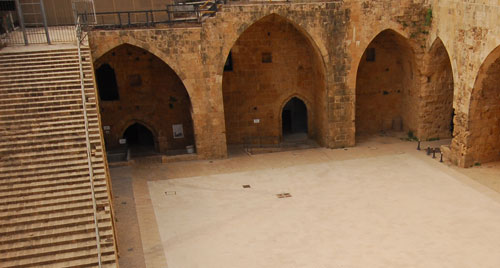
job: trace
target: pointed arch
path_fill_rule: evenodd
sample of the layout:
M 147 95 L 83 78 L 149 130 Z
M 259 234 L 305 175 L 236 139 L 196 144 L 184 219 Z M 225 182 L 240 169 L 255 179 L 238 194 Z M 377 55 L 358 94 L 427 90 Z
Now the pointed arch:
M 311 137 L 317 139 L 320 144 L 324 144 L 324 133 L 326 129 L 325 101 L 326 95 L 325 69 L 324 62 L 318 54 L 317 48 L 311 42 L 310 38 L 306 35 L 287 19 L 276 14 L 272 14 L 263 17 L 244 30 L 235 42 L 232 48 L 232 70 L 224 72 L 222 79 L 222 87 L 226 128 L 226 137 L 228 144 L 237 144 L 242 143 L 256 135 L 272 137 L 278 142 L 282 136 L 281 121 L 282 100 L 292 95 L 301 95 L 306 99 L 310 100 L 309 109 L 311 116 Z M 258 119 L 259 125 L 253 125 L 254 119 Z M 254 130 L 259 127 L 259 134 Z
M 287 17 L 280 15 L 276 13 L 270 13 L 257 18 L 253 21 L 249 23 L 245 23 L 238 28 L 237 32 L 225 37 L 227 45 L 224 46 L 221 54 L 225 56 L 219 61 L 219 65 L 217 69 L 220 74 L 222 74 L 224 67 L 225 62 L 229 55 L 231 50 L 234 46 L 243 33 L 260 21 L 268 19 L 272 17 L 285 21 L 294 26 L 294 28 L 302 34 L 308 40 L 309 44 L 313 47 L 315 52 L 315 56 L 320 60 L 322 67 L 323 73 L 325 73 L 328 66 L 326 61 L 328 53 L 325 45 L 315 39 L 306 29 Z
M 465 166 L 471 166 L 476 163 L 483 163 L 500 160 L 500 87 L 498 86 L 500 83 L 500 46 L 498 46 L 486 57 L 478 71 L 469 102 L 469 110 L 467 126 L 468 134 L 466 160 Z
M 190 97 L 183 82 L 174 70 L 162 60 L 150 52 L 139 47 L 127 44 L 122 44 L 109 51 L 94 62 L 96 67 L 102 64 L 110 65 L 115 71 L 120 97 L 118 101 L 99 103 L 103 125 L 110 126 L 106 136 L 107 140 L 106 144 L 111 147 L 119 146 L 118 142 L 129 125 L 137 122 L 145 126 L 154 134 L 156 151 L 163 153 L 171 153 L 182 150 L 186 146 L 195 144 L 194 123 L 192 117 L 192 106 Z
M 451 137 L 454 128 L 453 119 L 454 114 L 453 107 L 454 88 L 453 71 L 451 61 L 448 52 L 441 39 L 438 36 L 424 57 L 424 62 L 422 70 L 422 74 L 426 81 L 422 84 L 421 97 L 421 101 L 419 111 L 419 138 L 424 139 L 447 139 Z
M 409 40 L 395 30 L 391 29 L 385 29 L 376 35 L 366 47 L 358 65 L 356 80 L 356 110 L 355 114 L 356 134 L 372 134 L 382 131 L 409 131 L 416 132 L 417 128 L 416 106 L 418 102 L 415 98 L 419 80 L 414 50 Z

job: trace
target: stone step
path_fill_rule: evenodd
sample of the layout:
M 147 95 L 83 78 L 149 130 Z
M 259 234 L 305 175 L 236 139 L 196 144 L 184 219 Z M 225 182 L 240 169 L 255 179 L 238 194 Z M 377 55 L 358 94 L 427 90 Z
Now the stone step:
M 43 107 L 30 107 L 26 108 L 4 109 L 0 110 L 2 113 L 0 116 L 0 118 L 7 118 L 11 116 L 16 116 L 29 115 L 35 117 L 41 113 L 50 111 L 55 112 L 68 112 L 75 111 L 82 112 L 82 104 L 77 102 L 73 102 L 73 103 L 47 106 Z M 93 111 L 96 107 L 96 103 L 87 103 L 86 106 L 89 112 L 95 112 Z M 8 119 L 3 119 L 6 120 Z
M 74 159 L 61 157 L 51 159 L 52 163 L 44 163 L 24 164 L 23 167 L 15 166 L 4 166 L 0 167 L 1 171 L 6 174 L 10 174 L 14 175 L 20 171 L 25 171 L 31 169 L 40 169 L 53 168 L 61 166 L 65 166 L 71 164 L 83 164 L 87 163 L 85 155 L 82 154 L 81 156 L 75 156 Z M 101 160 L 102 156 L 101 157 L 92 157 L 92 161 L 97 161 Z M 43 161 L 46 162 L 51 162 L 51 161 Z M 83 158 L 85 160 L 79 160 Z
M 78 205 L 71 207 L 68 206 L 67 209 L 58 209 L 50 210 L 51 208 L 47 208 L 43 211 L 42 209 L 38 209 L 37 213 L 28 214 L 20 215 L 11 215 L 1 218 L 0 219 L 0 226 L 5 230 L 9 230 L 10 227 L 15 228 L 19 226 L 24 226 L 37 224 L 41 224 L 45 225 L 51 222 L 55 222 L 68 219 L 73 219 L 81 217 L 91 216 L 95 215 L 93 213 L 92 201 L 88 204 L 82 205 Z
M 80 196 L 75 196 L 53 200 L 42 200 L 35 203 L 27 204 L 22 203 L 5 205 L 0 210 L 0 216 L 12 215 L 13 212 L 22 213 L 26 210 L 32 210 L 41 208 L 42 209 L 46 207 L 55 207 L 63 205 L 72 204 L 76 204 L 88 202 L 91 202 L 92 200 L 90 195 L 84 195 Z M 95 196 L 96 201 L 109 201 L 107 195 L 102 193 Z
M 49 181 L 45 181 L 31 182 L 27 184 L 20 184 L 5 186 L 0 186 L 0 195 L 6 194 L 10 194 L 12 192 L 22 192 L 36 190 L 42 190 L 64 185 L 73 185 L 84 184 L 89 183 L 89 178 L 88 174 L 85 176 L 81 176 L 70 178 L 66 177 L 66 179 L 62 179 Z M 105 182 L 105 175 L 94 175 L 94 182 Z
M 15 243 L 8 245 L 0 245 L 0 255 L 23 250 L 26 255 L 29 255 L 29 251 L 39 249 L 50 246 L 61 246 L 73 243 L 92 241 L 96 244 L 96 237 L 95 232 L 87 232 L 83 233 L 79 233 L 65 236 L 61 236 L 52 238 L 38 239 L 30 241 L 23 241 Z M 101 232 L 99 232 L 99 236 L 102 240 L 113 239 L 113 233 L 109 230 L 104 230 Z
M 70 76 L 66 77 L 58 77 L 58 79 L 51 78 L 35 80 L 28 79 L 27 81 L 14 81 L 7 83 L 0 83 L 0 90 L 9 89 L 18 89 L 28 87 L 35 88 L 42 87 L 48 85 L 57 85 L 61 86 L 70 85 L 81 85 L 79 76 Z M 87 78 L 82 80 L 90 85 L 94 82 L 91 78 Z
M 18 176 L 22 176 L 26 174 L 32 174 L 32 171 L 35 170 L 43 171 L 48 169 L 52 169 L 55 171 L 61 171 L 65 170 L 68 166 L 72 166 L 76 165 L 87 166 L 88 164 L 87 159 L 83 160 L 60 161 L 48 164 L 38 164 L 21 167 L 1 167 L 0 179 L 5 178 L 9 178 Z M 100 164 L 96 164 L 95 165 L 93 161 L 93 167 L 98 167 L 96 166 Z
M 45 132 L 41 131 L 33 131 L 26 133 L 15 133 L 4 135 L 0 145 L 5 142 L 13 141 L 26 140 L 32 140 L 38 138 L 44 139 L 45 137 L 64 136 L 69 135 L 67 136 L 76 135 L 85 135 L 85 129 L 83 125 L 78 125 L 75 127 L 68 126 L 69 128 L 61 130 L 54 129 Z M 99 134 L 99 129 L 89 129 L 89 134 Z
M 65 66 L 50 68 L 39 68 L 21 69 L 17 70 L 9 71 L 0 70 L 0 75 L 4 77 L 10 78 L 14 78 L 18 76 L 27 75 L 25 74 L 34 75 L 39 75 L 63 72 L 70 72 L 74 71 L 79 72 L 80 70 L 79 66 L 72 64 L 70 65 Z M 86 64 L 82 68 L 84 72 L 88 73 L 92 73 L 92 68 L 90 64 Z
M 1 202 L 8 200 L 13 200 L 22 196 L 33 196 L 37 195 L 44 196 L 50 196 L 59 194 L 62 191 L 66 190 L 70 191 L 74 189 L 85 189 L 85 187 L 90 187 L 90 182 L 88 177 L 81 177 L 77 179 L 57 182 L 46 182 L 34 183 L 35 185 L 28 187 L 14 187 L 9 191 L 4 189 L 0 194 L 0 198 Z M 102 187 L 106 187 L 106 182 L 104 176 L 98 175 L 94 177 L 94 188 Z
M 15 62 L 30 63 L 34 61 L 59 59 L 66 58 L 78 58 L 78 51 L 72 52 L 67 51 L 69 52 L 51 53 L 46 53 L 35 55 L 34 54 L 28 55 L 11 55 L 9 56 L 0 54 L 0 64 L 5 63 Z M 89 57 L 91 53 L 87 52 L 84 52 L 80 54 L 83 57 Z
M 48 265 L 47 267 L 68 267 L 68 262 L 72 261 L 75 263 L 79 263 L 80 268 L 82 261 L 75 262 L 74 261 L 97 257 L 97 251 L 95 243 L 89 242 L 90 243 L 85 243 L 68 246 L 62 249 L 53 249 L 52 252 L 43 252 L 43 254 L 36 254 L 19 257 L 0 257 L 0 261 L 4 266 L 6 268 L 11 268 L 42 267 Z M 106 255 L 113 254 L 114 250 L 114 246 L 112 242 L 110 244 L 101 244 L 101 252 Z M 57 262 L 60 264 L 64 262 L 63 266 L 56 266 Z
M 92 216 L 92 220 L 88 223 L 86 218 L 86 220 L 81 222 L 77 221 L 71 224 L 66 223 L 62 226 L 57 226 L 56 228 L 48 229 L 41 229 L 23 232 L 12 233 L 5 235 L 0 236 L 0 245 L 7 245 L 22 242 L 26 242 L 32 240 L 44 239 L 68 236 L 76 234 L 87 233 L 95 233 L 95 227 L 94 222 Z M 111 222 L 108 218 L 104 220 L 99 220 L 98 223 L 99 230 L 107 231 L 108 230 L 112 230 L 111 226 Z
M 0 200 L 0 205 L 5 206 L 19 206 L 23 205 L 26 206 L 37 205 L 41 202 L 48 201 L 52 201 L 59 200 L 67 198 L 72 198 L 82 196 L 90 196 L 91 192 L 89 187 L 84 187 L 80 189 L 67 190 L 66 192 L 61 192 L 57 195 L 48 195 L 50 196 L 40 194 L 36 196 L 26 196 L 22 198 L 13 198 L 5 200 Z M 107 195 L 107 191 L 103 189 L 95 189 L 95 195 L 98 196 L 103 195 Z
M 23 57 L 28 57 L 42 55 L 52 54 L 67 53 L 77 53 L 77 49 L 76 47 L 74 48 L 69 48 L 53 50 L 36 51 L 32 51 L 6 52 L 0 52 L 0 57 L 14 57 L 18 56 Z M 87 48 L 86 49 L 82 49 L 82 51 L 89 51 Z
M 37 71 L 39 72 L 33 72 L 32 70 L 28 70 L 24 73 L 12 74 L 2 74 L 2 78 L 0 80 L 9 81 L 20 81 L 30 79 L 38 79 L 48 77 L 54 77 L 54 78 L 67 76 L 70 75 L 80 75 L 80 68 L 70 68 L 72 69 L 67 68 L 63 69 L 59 68 L 60 70 L 48 69 L 44 72 Z M 91 76 L 93 71 L 89 68 L 82 69 L 85 76 Z
M 0 121 L 0 129 L 5 130 L 11 130 L 29 128 L 30 130 L 33 125 L 44 126 L 53 126 L 62 124 L 71 123 L 74 121 L 82 122 L 80 123 L 83 124 L 84 119 L 82 111 L 75 111 L 76 114 L 64 115 L 49 116 L 45 113 L 43 117 L 33 118 L 22 118 L 19 120 L 14 120 L 10 119 L 8 123 L 14 124 L 14 126 L 7 127 L 5 122 Z M 97 117 L 89 117 L 88 120 L 90 122 L 97 122 Z
M 5 110 L 21 109 L 23 110 L 33 108 L 39 108 L 64 105 L 69 104 L 81 104 L 82 100 L 81 95 L 76 94 L 71 98 L 61 98 L 45 100 L 38 100 L 31 98 L 25 98 L 25 103 L 18 103 L 12 102 L 8 104 L 4 104 L 0 105 L 0 111 Z
M 55 85 L 44 86 L 36 87 L 20 87 L 16 88 L 4 89 L 0 91 L 0 97 L 5 98 L 13 97 L 18 95 L 23 96 L 34 94 L 38 94 L 47 92 L 60 91 L 66 91 L 70 90 L 75 92 L 81 92 L 81 84 L 79 83 L 77 84 L 66 85 L 64 86 L 55 84 Z M 86 83 L 85 92 L 91 94 L 95 92 L 93 85 L 94 84 Z
M 9 152 L 15 155 L 34 151 L 51 150 L 63 150 L 69 148 L 85 148 L 86 144 L 79 140 L 72 140 L 70 141 L 61 141 L 56 143 L 44 144 L 45 143 L 34 145 L 29 145 L 24 147 L 20 147 L 13 149 Z M 93 148 L 98 148 L 100 145 L 100 139 L 91 139 L 90 141 Z M 0 149 L 0 155 L 9 153 L 8 147 L 7 149 Z M 9 156 L 2 156 L 2 158 L 6 158 Z M 0 174 L 0 178 L 3 176 Z
M 79 63 L 78 57 L 74 56 L 76 57 L 61 58 L 57 59 L 42 59 L 38 60 L 34 59 L 33 61 L 27 62 L 24 60 L 0 63 L 0 68 L 5 69 L 3 68 L 21 67 L 21 66 L 25 68 L 31 68 L 31 66 L 38 67 L 42 65 L 45 65 L 46 67 L 51 66 L 56 66 L 59 64 L 72 64 L 79 65 L 80 61 Z
M 9 152 L 10 149 L 13 154 L 18 150 L 23 150 L 23 147 L 31 146 L 48 145 L 46 146 L 70 141 L 79 142 L 85 144 L 86 136 L 85 134 L 74 134 L 70 136 L 51 137 L 41 140 L 20 140 L 12 141 L 5 143 L 0 141 L 0 153 L 4 152 L 5 153 Z M 100 135 L 91 133 L 89 136 L 91 143 L 100 143 Z
M 6 79 L 0 80 L 0 88 L 7 88 L 11 86 L 21 85 L 36 83 L 52 82 L 56 81 L 60 83 L 64 83 L 70 80 L 79 80 L 80 76 L 79 72 L 69 73 L 64 75 L 60 74 L 49 74 L 41 76 L 35 77 L 30 77 L 28 76 L 23 78 L 15 79 Z M 90 77 L 88 74 L 87 79 Z
M 50 95 L 46 95 L 41 92 L 37 92 L 33 94 L 27 94 L 21 97 L 4 99 L 0 99 L 0 107 L 5 107 L 9 105 L 22 104 L 26 105 L 34 103 L 43 103 L 52 101 L 71 100 L 81 100 L 81 92 L 74 91 L 69 94 L 61 94 L 61 92 L 55 92 L 60 94 Z
M 17 234 L 37 232 L 45 230 L 63 228 L 77 225 L 94 224 L 94 214 L 92 210 L 89 210 L 88 212 L 70 215 L 69 214 L 63 217 L 46 222 L 33 222 L 29 224 L 21 224 L 23 223 L 14 224 L 13 226 L 1 225 L 0 236 L 8 236 Z M 102 217 L 106 215 L 99 215 L 100 222 L 107 221 L 112 221 L 107 217 Z
M 60 152 L 59 154 L 55 154 L 43 157 L 19 158 L 21 157 L 8 159 L 9 158 L 2 158 L 3 163 L 0 164 L 0 168 L 12 167 L 21 166 L 27 166 L 36 165 L 47 164 L 54 161 L 65 161 L 83 159 L 87 159 L 87 154 L 86 150 L 83 152 L 71 154 L 65 153 Z M 92 161 L 99 161 L 102 157 L 102 152 L 94 150 L 92 153 Z
M 82 165 L 82 168 L 69 171 L 52 174 L 36 174 L 36 176 L 17 177 L 9 178 L 5 178 L 0 181 L 0 187 L 16 187 L 25 185 L 29 185 L 33 183 L 48 182 L 52 182 L 64 180 L 71 180 L 80 178 L 84 177 L 88 179 L 89 173 L 88 166 L 84 167 Z M 94 170 L 94 175 L 100 179 L 104 179 L 105 177 L 103 170 Z
M 33 64 L 29 66 L 29 69 L 24 66 L 14 65 L 15 66 L 5 67 L 5 66 L 0 69 L 0 74 L 6 74 L 22 72 L 26 72 L 27 70 L 36 72 L 36 71 L 49 69 L 64 68 L 72 67 L 75 68 L 79 68 L 79 64 L 78 64 L 74 62 L 70 62 L 72 63 L 61 63 L 49 65 L 45 64 L 39 64 L 33 65 Z M 92 66 L 90 62 L 82 62 L 82 66 L 85 68 L 91 68 Z
M 84 130 L 84 120 L 76 120 L 72 123 L 62 123 L 46 126 L 48 125 L 36 125 L 26 126 L 23 128 L 15 128 L 11 127 L 11 128 L 0 129 L 0 133 L 3 137 L 16 136 L 20 136 L 29 134 L 46 133 L 50 131 L 73 130 L 80 129 Z M 96 119 L 88 122 L 89 132 L 94 133 L 99 131 L 99 126 Z
M 8 166 L 14 162 L 18 164 L 24 163 L 28 163 L 45 162 L 44 158 L 60 157 L 66 159 L 73 157 L 75 155 L 80 155 L 87 156 L 87 150 L 86 146 L 79 145 L 81 146 L 68 147 L 70 148 L 63 147 L 55 148 L 51 150 L 41 150 L 35 151 L 25 150 L 21 152 L 17 151 L 16 153 L 0 156 L 0 160 L 3 162 L 0 166 Z M 96 157 L 102 157 L 102 150 L 99 146 L 95 148 L 91 148 L 91 156 Z

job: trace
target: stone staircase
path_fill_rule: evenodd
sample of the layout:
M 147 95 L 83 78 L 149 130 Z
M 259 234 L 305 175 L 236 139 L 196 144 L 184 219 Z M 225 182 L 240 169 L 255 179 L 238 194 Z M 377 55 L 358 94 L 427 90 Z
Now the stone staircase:
M 84 117 L 82 103 L 78 52 L 76 48 L 39 51 L 0 53 L 0 267 L 98 267 L 98 255 L 94 215 L 97 217 L 102 267 L 116 267 L 116 248 L 110 201 L 111 189 L 100 130 L 92 63 L 89 48 L 83 48 L 82 52 L 85 92 L 94 179 L 94 194 L 96 202 L 96 210 L 94 210 L 89 174 Z

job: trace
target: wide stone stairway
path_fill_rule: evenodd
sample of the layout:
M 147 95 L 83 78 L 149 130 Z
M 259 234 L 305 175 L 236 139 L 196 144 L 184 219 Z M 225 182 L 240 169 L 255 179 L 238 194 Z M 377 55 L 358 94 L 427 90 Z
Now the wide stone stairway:
M 0 267 L 98 267 L 100 250 L 102 267 L 116 267 L 115 239 L 110 202 L 110 186 L 99 125 L 98 111 L 91 58 L 88 48 L 82 49 L 82 58 L 90 147 L 87 146 L 78 54 L 77 47 L 53 50 L 0 53 Z M 93 172 L 93 192 L 90 178 Z M 88 158 L 91 154 L 90 169 Z

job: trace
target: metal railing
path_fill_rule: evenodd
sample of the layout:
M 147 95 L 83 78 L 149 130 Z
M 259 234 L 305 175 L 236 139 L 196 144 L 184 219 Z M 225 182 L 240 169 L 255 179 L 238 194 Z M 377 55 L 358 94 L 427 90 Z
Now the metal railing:
M 84 3 L 86 5 L 93 5 L 93 0 L 82 0 L 62 1 L 59 7 L 50 6 L 50 12 L 59 14 L 57 16 L 47 17 L 46 7 L 43 0 L 0 0 L 0 44 L 7 45 L 51 44 L 54 43 L 72 43 L 76 41 L 75 36 L 75 21 L 74 2 Z
M 165 9 L 133 11 L 96 12 L 92 14 L 87 12 L 78 12 L 77 16 L 81 18 L 82 24 L 94 28 L 118 28 L 141 27 L 152 27 L 159 24 L 190 23 L 201 23 L 204 18 L 212 16 L 217 12 L 217 8 L 219 1 L 204 1 L 195 4 L 187 2 L 182 4 L 167 5 Z
M 90 142 L 90 138 L 88 121 L 87 110 L 87 98 L 85 93 L 85 89 L 83 69 L 83 65 L 81 51 L 81 45 L 85 38 L 82 31 L 80 21 L 77 17 L 76 24 L 76 35 L 78 51 L 79 66 L 80 80 L 81 91 L 82 107 L 83 111 L 85 132 L 87 161 L 88 166 L 91 195 L 92 202 L 94 223 L 95 227 L 96 241 L 96 245 L 98 261 L 98 268 L 102 267 L 101 254 L 101 241 L 98 224 L 98 217 L 97 208 L 94 185 L 95 181 L 94 171 L 93 167 L 92 158 L 92 146 Z

